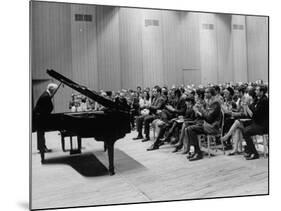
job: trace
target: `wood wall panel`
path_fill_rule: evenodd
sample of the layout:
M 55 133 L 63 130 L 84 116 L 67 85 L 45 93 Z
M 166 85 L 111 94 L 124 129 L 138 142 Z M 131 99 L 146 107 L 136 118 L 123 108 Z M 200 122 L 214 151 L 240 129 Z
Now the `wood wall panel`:
M 151 87 L 155 85 L 163 85 L 163 52 L 162 31 L 162 27 L 163 23 L 161 21 L 161 10 L 142 10 L 143 15 L 142 24 L 142 33 L 143 55 L 143 62 L 144 86 L 148 86 Z M 145 19 L 159 20 L 159 26 L 145 26 Z
M 266 17 L 261 17 L 247 16 L 246 18 L 247 34 L 247 49 L 248 67 L 248 71 L 249 81 L 255 81 L 261 79 L 265 81 L 268 81 L 268 18 Z
M 182 71 L 181 56 L 181 30 L 180 19 L 181 13 L 174 11 L 166 11 L 161 11 L 162 15 L 162 27 L 163 49 L 163 83 L 169 87 L 173 85 L 182 83 L 182 74 L 181 76 Z
M 32 79 L 45 79 L 49 77 L 46 73 L 46 69 L 51 68 L 62 72 L 66 74 L 71 75 L 71 48 L 70 25 L 70 4 L 65 4 L 37 2 L 32 2 L 32 21 L 31 25 L 32 29 Z
M 247 47 L 246 43 L 245 16 L 236 15 L 232 15 L 232 36 L 233 56 L 233 80 L 237 82 L 243 82 L 248 81 L 247 64 Z M 234 29 L 234 25 L 239 25 L 243 27 L 240 29 Z
M 216 14 L 216 27 L 217 45 L 218 59 L 217 57 L 218 67 L 218 82 L 221 83 L 229 81 L 233 81 L 233 69 L 232 59 L 233 57 L 232 52 L 233 54 L 232 46 L 231 25 L 231 19 L 232 19 L 231 15 L 221 14 Z
M 119 12 L 120 34 L 120 53 L 121 77 L 122 75 L 121 82 L 122 88 L 129 89 L 129 88 L 134 89 L 139 85 L 143 87 L 143 62 L 142 39 L 142 12 L 140 9 L 126 8 L 121 8 Z
M 32 56 L 31 60 L 32 68 L 32 80 L 43 79 L 51 79 L 46 73 L 46 69 L 53 69 L 71 78 L 72 74 L 71 38 L 70 15 L 70 5 L 68 4 L 51 3 L 43 2 L 31 2 L 32 12 L 31 22 L 32 32 Z M 54 98 L 55 108 L 54 112 L 59 112 L 66 111 L 68 106 L 70 92 L 70 88 L 64 88 L 59 90 Z M 42 89 L 41 83 L 40 86 L 35 86 L 33 92 L 35 96 L 32 98 L 37 100 Z
M 121 82 L 120 59 L 120 53 L 119 30 L 119 18 L 118 11 L 119 13 L 119 8 L 108 6 L 96 6 L 97 17 L 96 15 L 97 21 L 97 53 L 98 69 L 99 89 L 112 90 L 119 90 L 121 87 Z
M 91 89 L 98 90 L 98 80 L 97 57 L 97 50 L 96 27 L 96 6 L 72 4 L 71 7 L 71 28 L 72 50 L 72 59 L 73 79 L 79 83 L 85 85 Z M 80 21 L 75 21 L 75 14 L 83 14 L 92 15 L 92 22 Z
M 215 14 L 207 14 L 200 13 L 199 29 L 200 33 L 200 55 L 201 61 L 200 59 L 201 66 L 200 64 L 201 70 L 201 82 L 205 85 L 209 83 L 217 83 L 218 81 L 218 73 L 217 68 L 218 70 L 217 57 L 218 59 L 217 52 L 217 44 L 216 33 Z M 208 27 L 204 24 L 212 24 L 213 28 L 212 29 L 206 28 Z
M 200 69 L 200 42 L 199 23 L 200 13 L 186 12 L 180 12 L 181 16 L 180 20 L 181 30 L 181 44 L 180 42 L 182 57 L 182 65 L 183 69 L 191 69 L 193 70 Z
M 201 78 L 200 55 L 200 42 L 199 23 L 200 13 L 184 12 L 180 12 L 180 23 L 181 33 L 179 41 L 180 49 L 180 59 L 182 74 L 181 72 L 182 82 L 180 83 L 189 84 L 195 84 L 197 85 L 201 83 Z
M 107 6 L 99 6 L 42 2 L 31 2 L 31 35 L 32 39 L 31 50 L 31 58 L 32 80 L 37 81 L 33 89 L 33 100 L 37 99 L 48 82 L 42 80 L 51 79 L 45 72 L 47 68 L 52 68 L 72 79 L 92 89 L 116 90 L 134 88 L 138 85 L 144 86 L 183 84 L 202 84 L 230 81 L 251 81 L 259 79 L 268 80 L 268 55 L 267 48 L 268 22 L 267 18 L 257 17 L 247 17 L 239 15 L 226 15 L 186 12 L 180 11 L 150 10 L 127 8 L 119 8 Z M 66 87 L 61 87 L 54 99 L 56 112 L 66 111 L 73 90 Z M 74 22 L 75 13 L 92 14 L 92 22 Z M 145 19 L 160 21 L 158 26 L 145 26 Z M 203 24 L 213 24 L 213 29 L 207 29 Z

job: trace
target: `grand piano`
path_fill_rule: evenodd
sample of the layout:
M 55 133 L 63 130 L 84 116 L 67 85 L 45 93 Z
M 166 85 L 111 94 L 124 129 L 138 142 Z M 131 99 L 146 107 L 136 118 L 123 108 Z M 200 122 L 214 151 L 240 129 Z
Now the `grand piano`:
M 123 138 L 126 134 L 130 132 L 130 117 L 129 108 L 125 105 L 103 97 L 96 92 L 88 89 L 87 87 L 80 85 L 53 70 L 47 70 L 47 74 L 59 81 L 63 84 L 66 85 L 87 97 L 97 102 L 106 108 L 102 111 L 97 111 L 79 112 L 51 113 L 48 117 L 44 119 L 44 122 L 40 122 L 40 118 L 33 117 L 32 130 L 34 132 L 38 130 L 38 125 L 40 125 L 40 130 L 49 131 L 61 131 L 61 133 L 68 133 L 77 136 L 78 144 L 78 152 L 81 152 L 81 139 L 92 137 L 97 141 L 103 141 L 105 148 L 108 152 L 109 166 L 108 170 L 110 175 L 114 175 L 114 143 L 119 139 Z

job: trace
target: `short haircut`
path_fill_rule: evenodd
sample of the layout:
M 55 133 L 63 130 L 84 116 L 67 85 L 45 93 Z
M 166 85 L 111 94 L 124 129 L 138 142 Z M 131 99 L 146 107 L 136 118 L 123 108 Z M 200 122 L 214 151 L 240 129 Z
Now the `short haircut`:
M 193 90 L 189 93 L 194 96 L 195 95 L 195 91 Z
M 58 85 L 54 83 L 50 83 L 49 85 L 48 83 L 47 89 L 48 91 L 52 91 L 58 88 Z
M 234 95 L 234 91 L 233 88 L 229 87 L 227 87 L 227 89 L 229 92 L 232 97 Z
M 261 92 L 262 90 L 264 94 L 266 93 L 268 89 L 267 86 L 263 85 L 259 85 L 256 87 L 259 87 Z
M 213 87 L 210 87 L 206 89 L 210 91 L 208 92 L 210 92 L 211 96 L 215 96 L 216 95 L 215 90 Z
M 155 85 L 154 88 L 154 89 L 158 90 L 157 89 L 161 87 L 157 85 Z
M 112 91 L 106 91 L 107 96 L 111 97 L 112 95 Z
M 156 92 L 161 94 L 161 88 L 159 86 L 155 86 L 155 88 Z
M 166 88 L 162 88 L 162 94 L 166 96 L 168 95 L 168 90 Z
M 191 103 L 193 106 L 195 104 L 195 100 L 194 97 L 188 96 L 186 99 L 186 101 Z
M 176 95 L 174 96 L 180 97 L 181 95 L 181 90 L 180 89 L 176 89 L 174 93 Z
M 246 87 L 242 85 L 238 87 L 238 92 L 242 92 L 244 95 L 246 88 Z
M 220 87 L 218 85 L 214 85 L 213 87 L 216 92 L 220 93 Z
M 204 97 L 205 90 L 203 88 L 200 88 L 196 89 L 196 93 L 202 100 Z

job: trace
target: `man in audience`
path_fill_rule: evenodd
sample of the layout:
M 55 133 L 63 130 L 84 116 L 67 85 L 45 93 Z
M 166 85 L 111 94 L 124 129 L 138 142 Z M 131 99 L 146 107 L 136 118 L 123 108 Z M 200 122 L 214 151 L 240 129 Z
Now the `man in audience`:
M 175 146 L 175 150 L 174 148 L 173 152 L 177 152 L 178 151 L 183 147 L 184 147 L 183 155 L 189 152 L 190 148 L 189 149 L 190 144 L 188 139 L 186 137 L 186 129 L 187 127 L 196 123 L 195 113 L 193 109 L 193 107 L 195 103 L 194 98 L 191 96 L 190 96 L 186 98 L 186 106 L 187 108 L 185 113 L 183 117 L 183 121 L 181 123 L 181 118 L 176 119 L 173 126 L 178 127 L 181 127 L 178 143 Z M 173 128 L 173 127 L 169 130 L 167 137 L 170 135 Z
M 243 136 L 246 142 L 247 146 L 247 152 L 245 156 L 246 160 L 250 160 L 259 158 L 259 155 L 256 149 L 252 139 L 251 136 L 267 133 L 268 133 L 269 119 L 269 105 L 267 96 L 265 95 L 267 91 L 267 87 L 263 85 L 258 85 L 255 90 L 257 98 L 257 101 L 253 109 L 253 114 L 251 123 L 242 130 Z
M 219 104 L 223 104 L 223 100 L 224 102 L 222 95 L 221 94 L 221 90 L 219 86 L 217 85 L 213 86 L 213 87 L 215 91 L 215 99 L 219 102 L 221 103 Z
M 182 115 L 185 113 L 186 107 L 185 100 L 180 96 L 182 95 L 180 90 L 178 89 L 176 89 L 174 94 L 175 98 L 171 105 L 167 105 L 166 104 L 165 109 L 162 110 L 161 115 L 161 119 L 164 123 L 160 129 L 159 133 L 154 143 L 147 149 L 148 151 L 153 150 L 159 149 L 159 147 L 161 144 L 161 139 L 163 136 L 166 130 L 171 126 L 172 126 L 173 121 L 171 122 L 168 121 L 174 118 L 176 118 L 180 115 Z
M 205 89 L 205 97 L 208 99 L 209 103 L 209 108 L 205 109 L 194 107 L 195 111 L 196 114 L 202 117 L 204 121 L 203 124 L 204 125 L 198 124 L 187 127 L 187 134 L 189 137 L 190 142 L 194 147 L 194 153 L 190 156 L 188 157 L 190 161 L 194 161 L 197 160 L 202 159 L 203 156 L 200 148 L 197 135 L 202 134 L 217 134 L 219 131 L 221 120 L 221 106 L 219 102 L 215 100 L 215 93 L 214 89 L 212 87 Z
M 161 94 L 161 88 L 157 86 L 154 88 L 155 96 L 151 104 L 151 106 L 146 107 L 148 108 L 150 112 L 149 115 L 142 115 L 136 118 L 136 125 L 137 127 L 138 135 L 136 138 L 132 138 L 135 140 L 144 138 L 143 137 L 142 132 L 143 123 L 144 124 L 144 128 L 145 138 L 143 141 L 144 142 L 150 140 L 149 131 L 150 127 L 150 123 L 155 119 L 156 119 L 158 113 L 160 113 L 161 109 L 163 109 L 165 105 L 165 100 Z

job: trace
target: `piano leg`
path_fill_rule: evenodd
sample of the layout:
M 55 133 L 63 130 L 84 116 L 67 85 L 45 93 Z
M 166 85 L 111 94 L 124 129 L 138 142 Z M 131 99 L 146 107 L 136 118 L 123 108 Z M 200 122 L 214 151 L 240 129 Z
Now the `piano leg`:
M 61 144 L 63 152 L 67 151 L 65 149 L 65 138 L 64 131 L 60 131 L 61 139 Z
M 80 154 L 81 152 L 81 144 L 82 146 L 81 141 L 81 137 L 77 135 L 77 149 L 73 149 L 72 142 L 72 136 L 70 136 L 71 142 L 70 141 L 71 145 L 71 149 L 70 152 L 71 156 L 73 154 Z
M 109 165 L 109 175 L 111 176 L 115 174 L 114 169 L 114 143 L 107 143 L 106 146 L 108 151 Z
M 81 153 L 81 137 L 79 136 L 77 136 L 78 148 L 78 152 Z
M 37 131 L 37 142 L 38 146 L 37 147 L 39 150 L 41 158 L 41 163 L 44 164 L 45 162 L 45 146 L 46 148 L 45 144 L 46 140 L 45 142 L 45 132 L 43 131 Z

